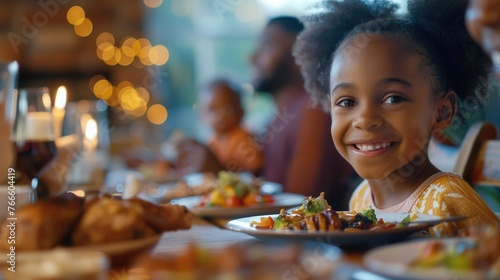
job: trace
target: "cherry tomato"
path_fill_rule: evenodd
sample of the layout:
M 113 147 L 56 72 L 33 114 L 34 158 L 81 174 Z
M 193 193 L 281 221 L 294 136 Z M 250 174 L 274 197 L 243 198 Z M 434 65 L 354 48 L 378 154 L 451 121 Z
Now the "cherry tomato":
M 226 200 L 226 206 L 231 207 L 236 207 L 241 206 L 243 205 L 243 201 L 240 198 L 236 197 L 228 197 Z
M 261 195 L 260 194 L 262 203 L 274 203 L 275 201 L 273 195 Z
M 244 197 L 243 202 L 244 205 L 253 205 L 258 203 L 257 197 L 256 193 L 252 192 L 251 192 Z

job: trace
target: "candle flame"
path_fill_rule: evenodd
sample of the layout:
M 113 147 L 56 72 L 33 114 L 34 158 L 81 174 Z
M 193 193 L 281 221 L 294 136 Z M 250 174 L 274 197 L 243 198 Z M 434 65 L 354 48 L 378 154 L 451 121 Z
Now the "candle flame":
M 90 141 L 94 141 L 96 138 L 97 140 L 97 125 L 96 121 L 92 118 L 91 118 L 86 122 L 85 129 L 85 137 Z
M 66 87 L 62 86 L 60 86 L 57 90 L 55 102 L 54 107 L 58 108 L 59 109 L 64 109 L 67 99 L 67 91 Z

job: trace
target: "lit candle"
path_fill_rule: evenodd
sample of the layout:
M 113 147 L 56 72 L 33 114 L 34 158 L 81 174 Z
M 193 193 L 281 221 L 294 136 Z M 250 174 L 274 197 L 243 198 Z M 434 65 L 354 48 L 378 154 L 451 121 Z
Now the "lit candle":
M 29 112 L 26 116 L 26 121 L 25 126 L 24 137 L 20 137 L 26 141 L 49 141 L 54 140 L 54 136 L 52 133 L 52 117 L 50 112 Z
M 93 154 L 96 149 L 97 149 L 98 141 L 98 135 L 97 124 L 95 120 L 91 117 L 89 117 L 85 125 L 85 141 L 84 143 L 86 151 L 89 154 Z
M 56 96 L 54 107 L 52 111 L 54 123 L 54 130 L 56 139 L 60 137 L 61 137 L 63 121 L 65 113 L 65 108 L 67 96 L 67 91 L 65 87 L 64 86 L 60 86 L 57 91 Z

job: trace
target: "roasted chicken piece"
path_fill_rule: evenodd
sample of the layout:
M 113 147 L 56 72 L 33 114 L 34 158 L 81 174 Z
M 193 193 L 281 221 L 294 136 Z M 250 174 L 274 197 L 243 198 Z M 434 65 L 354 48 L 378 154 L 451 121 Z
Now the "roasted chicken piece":
M 150 236 L 156 233 L 146 225 L 145 212 L 141 205 L 124 200 L 115 200 L 105 197 L 93 203 L 87 208 L 72 235 L 72 241 L 74 245 L 84 245 L 108 243 L 113 242 L 129 240 Z
M 182 205 L 170 204 L 156 205 L 150 202 L 137 198 L 133 198 L 128 201 L 140 205 L 144 209 L 145 213 L 146 224 L 157 232 L 170 231 L 175 230 L 186 229 L 190 229 L 193 217 L 192 213 L 188 211 L 186 207 Z
M 15 214 L 17 219 L 15 222 L 5 219 L 1 224 L 0 233 L 0 251 L 6 251 L 10 249 L 10 246 L 14 246 L 17 251 L 30 251 L 47 249 L 52 248 L 61 242 L 64 238 L 68 236 L 80 217 L 82 212 L 83 199 L 71 193 L 65 193 L 58 196 L 43 200 L 37 202 L 20 208 Z M 8 239 L 12 236 L 12 232 L 15 232 L 15 239 Z M 14 241 L 10 243 L 7 240 Z
M 342 230 L 342 221 L 339 217 L 336 211 L 335 211 L 330 208 L 319 213 L 305 216 L 303 220 L 293 224 L 288 229 L 297 230 L 320 231 L 329 231 Z

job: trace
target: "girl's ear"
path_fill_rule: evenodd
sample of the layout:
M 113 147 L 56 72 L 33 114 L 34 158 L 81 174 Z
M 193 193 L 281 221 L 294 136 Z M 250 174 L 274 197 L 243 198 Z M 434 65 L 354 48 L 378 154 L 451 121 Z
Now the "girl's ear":
M 436 106 L 435 128 L 439 130 L 443 130 L 452 124 L 454 117 L 457 112 L 457 94 L 453 91 L 448 91 L 438 102 Z

